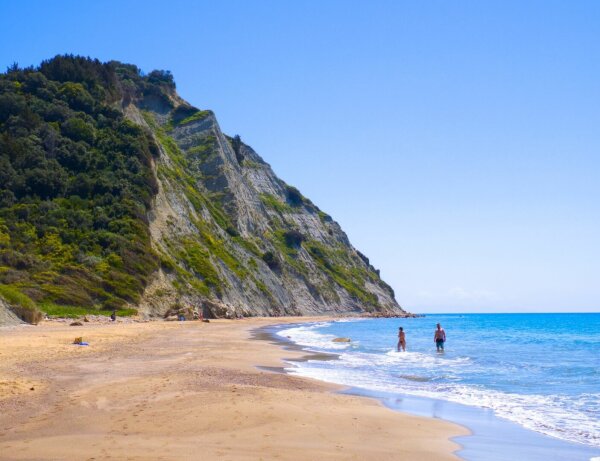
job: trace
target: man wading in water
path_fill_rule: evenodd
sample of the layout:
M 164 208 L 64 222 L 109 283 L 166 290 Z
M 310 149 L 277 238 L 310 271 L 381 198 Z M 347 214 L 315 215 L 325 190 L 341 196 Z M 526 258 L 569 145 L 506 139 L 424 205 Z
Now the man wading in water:
M 444 350 L 444 344 L 446 340 L 446 335 L 444 330 L 438 322 L 437 327 L 437 328 L 434 335 L 434 341 L 436 345 L 437 351 L 438 352 L 443 352 Z

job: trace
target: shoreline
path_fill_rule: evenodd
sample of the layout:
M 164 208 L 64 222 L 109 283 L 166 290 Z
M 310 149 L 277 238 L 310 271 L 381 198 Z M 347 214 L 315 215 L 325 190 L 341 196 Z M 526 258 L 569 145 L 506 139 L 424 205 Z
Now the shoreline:
M 600 460 L 600 450 L 586 445 L 549 436 L 523 427 L 518 424 L 496 416 L 493 410 L 453 402 L 445 400 L 408 394 L 379 391 L 339 384 L 343 389 L 336 391 L 342 394 L 367 397 L 377 400 L 387 407 L 403 414 L 408 414 L 441 420 L 458 425 L 470 433 L 452 437 L 451 440 L 461 446 L 453 453 L 466 461 L 503 461 L 507 459 L 526 459 L 530 461 L 546 461 L 550 459 L 556 461 L 593 461 Z M 274 325 L 262 328 L 273 342 L 279 343 L 286 350 L 300 350 L 307 354 L 307 360 L 336 360 L 341 354 L 314 351 L 308 346 L 301 346 L 289 339 L 277 335 L 277 331 L 289 327 L 285 325 Z M 295 364 L 306 360 L 291 359 L 286 361 L 293 365 L 289 367 L 282 367 L 280 372 L 298 376 L 287 371 Z
M 453 453 L 460 446 L 448 439 L 465 433 L 464 429 L 452 423 L 400 413 L 389 409 L 375 399 L 339 394 L 340 387 L 320 381 L 264 371 L 257 367 L 279 367 L 285 359 L 302 357 L 305 353 L 283 349 L 265 341 L 252 340 L 254 329 L 269 325 L 317 321 L 325 318 L 258 318 L 254 319 L 201 322 L 156 322 L 112 325 L 86 324 L 82 327 L 51 325 L 0 331 L 0 449 L 3 459 L 74 459 L 105 458 L 170 459 L 193 458 L 201 452 L 203 459 L 369 459 L 427 459 L 458 460 Z M 70 344 L 74 336 L 82 336 L 91 346 L 81 347 Z

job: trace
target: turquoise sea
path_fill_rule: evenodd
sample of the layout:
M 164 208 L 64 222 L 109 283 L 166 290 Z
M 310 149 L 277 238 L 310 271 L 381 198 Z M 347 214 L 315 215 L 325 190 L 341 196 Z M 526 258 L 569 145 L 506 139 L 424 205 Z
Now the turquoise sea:
M 446 314 L 407 319 L 355 319 L 280 327 L 275 334 L 308 350 L 338 354 L 336 360 L 313 360 L 291 363 L 288 372 L 294 374 L 349 386 L 360 392 L 410 396 L 446 402 L 479 409 L 491 414 L 500 421 L 511 423 L 542 437 L 536 443 L 543 445 L 545 439 L 550 444 L 561 441 L 574 451 L 565 450 L 562 456 L 545 453 L 543 459 L 593 459 L 600 454 L 600 314 Z M 435 326 L 439 321 L 447 333 L 445 353 L 437 354 L 433 338 Z M 398 326 L 406 331 L 407 352 L 396 352 Z M 331 341 L 337 337 L 350 337 L 351 343 L 338 343 Z

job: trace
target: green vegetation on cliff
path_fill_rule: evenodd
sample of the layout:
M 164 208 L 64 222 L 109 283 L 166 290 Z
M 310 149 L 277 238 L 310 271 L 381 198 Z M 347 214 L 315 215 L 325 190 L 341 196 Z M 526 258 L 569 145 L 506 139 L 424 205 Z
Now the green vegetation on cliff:
M 338 225 L 295 188 L 278 179 L 267 164 L 237 136 L 223 136 L 212 112 L 195 108 L 177 96 L 172 75 L 167 71 L 153 71 L 145 75 L 134 65 L 61 55 L 33 68 L 20 69 L 16 64 L 0 75 L 0 295 L 22 319 L 32 322 L 39 320 L 40 310 L 52 315 L 73 316 L 117 310 L 122 315 L 132 315 L 136 306 L 147 309 L 153 297 L 196 306 L 207 301 L 230 303 L 226 308 L 245 315 L 280 315 L 319 311 L 398 309 L 391 290 L 367 260 L 351 246 Z M 159 302 L 154 315 L 171 308 Z
M 123 116 L 122 112 L 114 108 L 114 102 L 140 91 L 161 95 L 161 85 L 171 85 L 167 74 L 158 72 L 143 78 L 132 65 L 122 68 L 140 84 L 129 85 L 117 75 L 120 64 L 63 55 L 44 62 L 37 68 L 20 69 L 15 65 L 0 75 L 0 285 L 0 294 L 11 303 L 32 309 L 36 306 L 76 306 L 89 309 L 113 309 L 138 301 L 150 275 L 158 266 L 158 258 L 151 249 L 146 213 L 157 190 L 157 185 L 151 165 L 159 150 L 150 135 Z

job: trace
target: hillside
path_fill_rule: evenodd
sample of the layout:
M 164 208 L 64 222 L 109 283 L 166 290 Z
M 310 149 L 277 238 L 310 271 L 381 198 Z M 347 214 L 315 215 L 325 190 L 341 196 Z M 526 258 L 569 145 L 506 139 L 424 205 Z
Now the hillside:
M 133 65 L 63 55 L 42 63 L 38 68 L 19 69 L 16 65 L 0 76 L 0 295 L 22 318 L 35 323 L 38 309 L 53 315 L 72 315 L 118 309 L 123 316 L 136 311 L 146 315 L 162 315 L 176 307 L 194 307 L 209 316 L 293 315 L 354 312 L 402 313 L 393 292 L 363 254 L 354 249 L 338 224 L 302 194 L 276 177 L 268 164 L 238 137 L 224 136 L 212 111 L 196 109 L 178 96 L 171 73 L 157 70 L 145 75 Z

